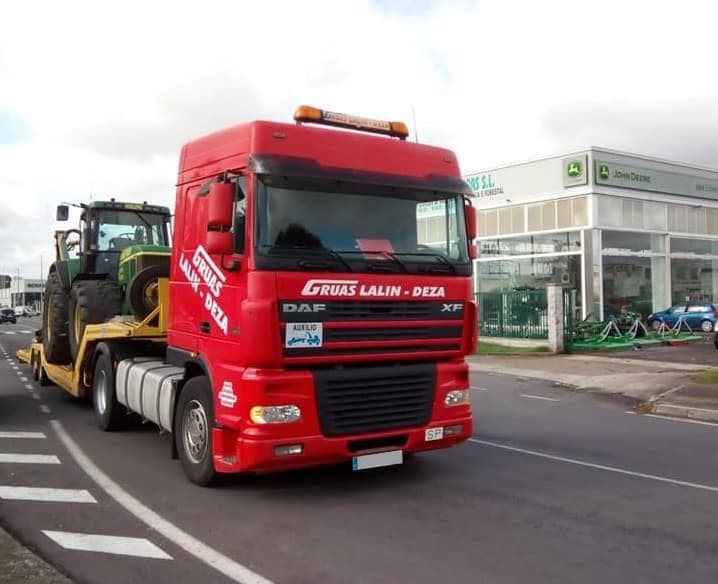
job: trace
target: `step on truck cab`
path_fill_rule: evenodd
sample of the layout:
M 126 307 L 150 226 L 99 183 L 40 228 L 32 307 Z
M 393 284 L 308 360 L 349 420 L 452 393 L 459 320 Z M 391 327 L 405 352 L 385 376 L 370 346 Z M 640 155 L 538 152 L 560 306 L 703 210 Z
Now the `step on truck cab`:
M 204 136 L 185 145 L 180 153 L 168 294 L 160 294 L 160 323 L 166 319 L 166 341 L 158 351 L 157 332 L 147 352 L 128 341 L 100 339 L 102 325 L 88 325 L 87 343 L 98 341 L 81 378 L 91 385 L 99 425 L 106 430 L 121 426 L 126 407 L 174 434 L 174 448 L 190 481 L 207 486 L 221 473 L 261 472 L 348 461 L 357 469 L 400 463 L 405 454 L 451 446 L 468 439 L 472 430 L 468 367 L 464 357 L 475 350 L 477 330 L 472 290 L 472 265 L 475 218 L 454 152 L 408 141 L 405 124 L 356 117 L 302 106 L 295 113 L 295 124 L 255 121 Z

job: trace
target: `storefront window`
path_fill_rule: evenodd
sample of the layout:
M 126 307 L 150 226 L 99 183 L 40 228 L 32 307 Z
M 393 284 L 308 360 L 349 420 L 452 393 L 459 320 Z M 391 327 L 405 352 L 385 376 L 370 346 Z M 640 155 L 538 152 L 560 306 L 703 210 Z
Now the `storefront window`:
M 676 238 L 671 238 L 671 261 L 672 301 L 677 302 L 718 302 L 718 241 L 702 239 Z
M 516 255 L 529 255 L 580 251 L 580 232 L 572 232 L 548 234 L 479 241 L 479 251 L 481 256 Z
M 666 291 L 666 275 L 665 236 L 658 234 L 610 231 L 602 231 L 603 278 L 603 308 L 604 318 L 616 316 L 625 311 L 637 312 L 645 317 L 655 310 L 666 308 L 668 301 Z
M 581 283 L 580 272 L 580 255 L 569 255 L 556 257 L 540 257 L 520 259 L 487 261 L 478 263 L 478 279 L 477 291 L 482 293 L 487 292 L 504 292 L 524 289 L 544 289 L 550 283 L 560 284 L 568 287 L 579 288 Z M 581 298 L 580 289 L 576 297 Z

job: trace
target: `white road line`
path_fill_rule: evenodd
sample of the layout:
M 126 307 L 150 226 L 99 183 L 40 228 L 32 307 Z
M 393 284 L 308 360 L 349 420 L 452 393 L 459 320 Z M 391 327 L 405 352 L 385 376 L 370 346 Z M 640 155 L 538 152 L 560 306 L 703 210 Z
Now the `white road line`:
M 678 418 L 678 417 L 646 413 L 648 414 L 640 414 L 640 415 L 633 411 L 625 411 L 625 413 L 633 415 L 639 415 L 639 417 L 647 417 L 660 420 L 671 421 L 701 425 L 717 427 L 718 423 L 692 419 L 684 418 Z
M 16 431 L 0 431 L 0 438 L 17 439 L 15 438 L 24 439 L 45 439 L 46 435 L 42 432 Z
M 478 439 L 470 438 L 469 441 L 475 443 L 491 447 L 510 451 L 555 461 L 567 463 L 594 469 L 640 478 L 681 486 L 718 493 L 718 486 L 713 486 L 674 479 L 657 475 L 647 474 L 620 468 L 592 463 L 588 462 L 520 448 Z
M 26 383 L 25 388 L 31 391 L 35 390 L 34 389 L 33 385 L 29 384 L 27 384 Z
M 131 495 L 99 469 L 67 433 L 59 421 L 51 419 L 50 423 L 60 440 L 78 464 L 107 494 L 128 511 L 176 545 L 234 581 L 243 584 L 272 584 L 272 582 L 205 544 L 158 514 Z
M 25 376 L 20 376 L 20 381 L 24 383 L 27 382 L 28 382 L 28 378 Z
M 8 335 L 12 335 L 17 334 L 13 331 L 5 331 L 4 334 Z
M 32 334 L 32 331 L 28 330 L 21 330 L 23 331 L 18 331 L 24 334 Z
M 472 391 L 473 390 L 482 391 L 489 391 L 489 389 L 487 388 L 471 386 Z
M 557 402 L 561 400 L 557 398 L 552 398 L 541 396 L 529 394 L 520 394 L 521 397 L 532 399 L 542 400 L 546 401 Z
M 62 547 L 66 549 L 94 552 L 159 559 L 172 559 L 172 557 L 147 539 L 115 536 L 43 530 L 43 533 Z
M 57 456 L 53 455 L 30 454 L 8 453 L 0 453 L 0 463 L 17 463 L 40 464 L 61 464 Z
M 0 486 L 0 499 L 15 500 L 24 500 L 50 502 L 94 503 L 97 503 L 96 499 L 86 490 L 76 489 L 67 489 L 47 488 L 16 486 Z
M 42 403 L 39 407 L 40 411 L 43 413 L 47 414 L 51 414 L 52 413 L 50 408 L 47 406 L 43 404 Z
M 32 392 L 31 397 L 34 399 L 39 401 L 42 398 L 37 394 Z

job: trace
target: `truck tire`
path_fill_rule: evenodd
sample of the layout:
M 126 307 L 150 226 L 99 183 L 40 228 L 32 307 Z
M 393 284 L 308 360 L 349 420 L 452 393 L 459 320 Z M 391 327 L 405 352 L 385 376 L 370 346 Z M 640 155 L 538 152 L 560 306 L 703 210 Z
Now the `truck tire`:
M 69 296 L 62 286 L 60 278 L 56 271 L 51 271 L 48 276 L 45 289 L 43 305 L 42 326 L 42 341 L 45 358 L 49 363 L 58 364 L 65 364 L 71 362 L 71 357 L 68 334 L 68 316 Z
M 143 320 L 155 309 L 159 300 L 158 295 L 158 279 L 162 277 L 169 277 L 168 266 L 153 265 L 145 268 L 136 273 L 127 286 L 126 297 L 128 306 L 136 319 Z
M 127 424 L 127 409 L 119 403 L 116 396 L 115 379 L 111 358 L 107 353 L 101 352 L 96 360 L 93 374 L 92 391 L 92 401 L 98 427 L 105 432 L 114 431 L 125 428 Z
M 107 279 L 101 280 L 80 280 L 73 283 L 70 293 L 69 308 L 70 321 L 69 332 L 69 342 L 70 354 L 74 360 L 77 356 L 85 329 L 88 324 L 96 324 L 105 322 L 120 312 L 120 290 L 114 281 Z
M 174 419 L 174 437 L 176 449 L 185 474 L 190 481 L 201 486 L 210 486 L 217 480 L 218 474 L 215 469 L 213 461 L 212 430 L 214 418 L 214 409 L 209 379 L 205 376 L 196 376 L 186 382 L 180 394 Z

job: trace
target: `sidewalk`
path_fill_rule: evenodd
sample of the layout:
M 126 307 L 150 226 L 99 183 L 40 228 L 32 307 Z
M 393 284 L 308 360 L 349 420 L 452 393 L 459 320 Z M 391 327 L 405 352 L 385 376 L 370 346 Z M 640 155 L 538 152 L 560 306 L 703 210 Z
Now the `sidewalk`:
M 699 384 L 694 381 L 695 375 L 713 368 L 708 365 L 589 355 L 552 355 L 498 356 L 482 355 L 468 358 L 471 372 L 493 373 L 521 378 L 532 378 L 546 380 L 565 386 L 623 396 L 634 400 L 637 411 L 718 422 L 718 385 Z
M 0 527 L 0 576 L 0 584 L 72 584 L 71 580 L 61 574 L 54 568 L 23 546 Z

